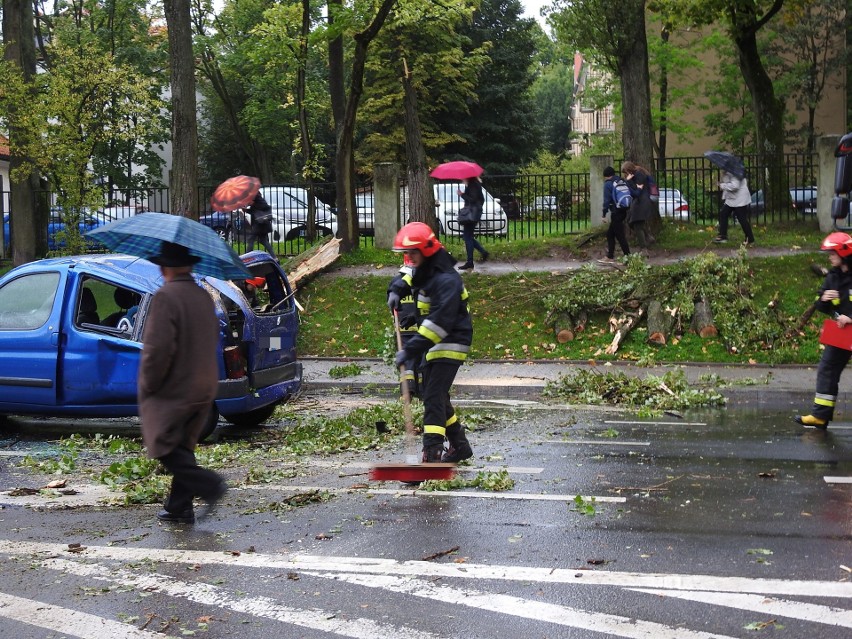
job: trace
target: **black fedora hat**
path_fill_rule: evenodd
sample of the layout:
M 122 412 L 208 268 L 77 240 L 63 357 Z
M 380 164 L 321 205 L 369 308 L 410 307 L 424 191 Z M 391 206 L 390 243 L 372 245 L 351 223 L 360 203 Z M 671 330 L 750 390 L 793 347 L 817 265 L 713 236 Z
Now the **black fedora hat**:
M 190 254 L 188 248 L 182 245 L 166 241 L 163 241 L 161 247 L 160 254 L 149 257 L 148 260 L 160 266 L 175 267 L 191 266 L 199 262 L 201 258 Z

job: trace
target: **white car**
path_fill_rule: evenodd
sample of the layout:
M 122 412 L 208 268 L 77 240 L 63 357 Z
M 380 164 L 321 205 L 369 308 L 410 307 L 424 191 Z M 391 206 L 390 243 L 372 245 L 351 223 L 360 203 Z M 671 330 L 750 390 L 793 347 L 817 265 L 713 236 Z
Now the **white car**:
M 464 189 L 464 184 L 443 182 L 434 184 L 434 190 L 436 205 L 436 216 L 439 222 L 441 232 L 450 235 L 462 235 L 462 229 L 457 220 L 459 210 L 464 206 L 464 202 L 458 193 L 458 189 Z M 508 232 L 508 217 L 500 205 L 500 201 L 492 197 L 490 193 L 483 188 L 483 194 L 485 198 L 482 217 L 475 228 L 475 233 L 479 235 L 492 235 L 505 236 Z
M 681 193 L 678 189 L 666 188 L 659 188 L 659 199 L 658 204 L 660 216 L 663 218 L 673 219 L 683 221 L 689 221 L 689 206 L 687 201 L 683 198 Z
M 284 186 L 268 186 L 261 188 L 261 193 L 272 209 L 273 238 L 277 241 L 289 240 L 306 236 L 309 194 L 304 188 Z M 336 235 L 338 228 L 336 216 L 328 206 L 314 197 L 315 217 L 316 232 L 321 236 Z
M 360 193 L 355 193 L 355 202 L 358 219 L 358 223 L 359 231 L 362 236 L 367 236 L 374 235 L 375 212 L 374 207 L 374 199 L 372 191 L 365 191 Z

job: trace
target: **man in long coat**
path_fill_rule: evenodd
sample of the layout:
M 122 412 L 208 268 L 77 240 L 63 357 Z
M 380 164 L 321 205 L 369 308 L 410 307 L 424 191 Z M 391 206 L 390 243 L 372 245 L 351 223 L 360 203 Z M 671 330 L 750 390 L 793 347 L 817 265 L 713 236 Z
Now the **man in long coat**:
M 142 354 L 138 379 L 138 399 L 143 439 L 149 457 L 158 459 L 173 476 L 170 493 L 164 504 L 165 509 L 156 516 L 162 521 L 180 523 L 194 523 L 193 498 L 197 495 L 208 503 L 205 517 L 226 492 L 225 481 L 215 472 L 198 466 L 194 453 L 200 433 L 208 417 L 217 391 L 218 379 L 217 357 L 219 329 L 213 301 L 207 292 L 198 285 L 192 276 L 192 266 L 201 259 L 190 254 L 186 247 L 168 242 L 163 242 L 160 254 L 148 259 L 160 267 L 165 284 L 155 293 L 145 320 Z

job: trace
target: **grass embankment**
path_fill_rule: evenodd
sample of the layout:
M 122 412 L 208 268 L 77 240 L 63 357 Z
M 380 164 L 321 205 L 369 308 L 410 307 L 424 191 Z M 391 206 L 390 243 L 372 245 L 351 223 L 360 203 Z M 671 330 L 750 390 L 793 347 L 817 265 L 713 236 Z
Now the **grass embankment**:
M 602 353 L 613 338 L 607 327 L 608 313 L 596 313 L 574 341 L 558 345 L 551 327 L 546 324 L 545 296 L 565 285 L 571 274 L 527 273 L 493 276 L 475 272 L 464 276 L 470 294 L 475 334 L 471 357 L 478 359 L 561 359 L 630 360 L 642 363 L 690 361 L 694 362 L 811 364 L 819 360 L 818 329 L 823 317 L 816 313 L 801 334 L 760 341 L 732 351 L 724 335 L 704 340 L 687 328 L 662 348 L 646 344 L 647 329 L 643 323 L 630 333 L 614 356 Z M 331 273 L 318 277 L 299 293 L 304 308 L 298 351 L 304 355 L 351 357 L 386 357 L 395 350 L 391 319 L 384 301 L 388 276 L 339 277 Z M 789 254 L 791 248 L 819 245 L 822 234 L 815 228 L 789 230 L 758 228 L 756 232 L 759 247 L 778 246 L 779 257 L 745 257 L 754 307 L 764 309 L 775 299 L 773 314 L 782 329 L 793 328 L 812 301 L 821 280 L 811 269 L 812 264 L 827 265 L 825 257 L 817 252 Z M 666 226 L 655 251 L 705 247 L 712 234 L 688 225 Z M 347 263 L 396 264 L 397 257 L 388 252 L 371 249 L 344 258 Z M 537 240 L 543 251 L 570 251 L 576 260 L 579 252 L 569 244 L 577 238 L 564 238 L 551 242 Z M 517 249 L 514 241 L 495 246 L 493 253 L 512 258 Z M 744 332 L 753 324 L 759 329 L 757 317 L 744 312 L 741 317 Z M 600 239 L 582 251 L 597 258 L 601 248 Z M 740 231 L 733 228 L 731 238 Z

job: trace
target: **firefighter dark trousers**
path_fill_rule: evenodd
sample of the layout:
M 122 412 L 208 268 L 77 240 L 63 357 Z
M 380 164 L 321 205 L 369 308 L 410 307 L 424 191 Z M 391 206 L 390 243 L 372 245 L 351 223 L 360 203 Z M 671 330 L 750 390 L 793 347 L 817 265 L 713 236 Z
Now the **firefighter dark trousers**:
M 422 370 L 423 376 L 423 386 L 421 390 L 421 398 L 424 405 L 423 432 L 423 444 L 424 452 L 438 446 L 443 447 L 447 427 L 456 423 L 457 419 L 451 402 L 449 393 L 461 363 L 450 360 L 436 360 L 427 363 Z
M 826 345 L 818 367 L 814 403 L 812 416 L 829 421 L 833 419 L 835 406 L 839 389 L 839 382 L 843 371 L 852 356 L 852 351 Z

